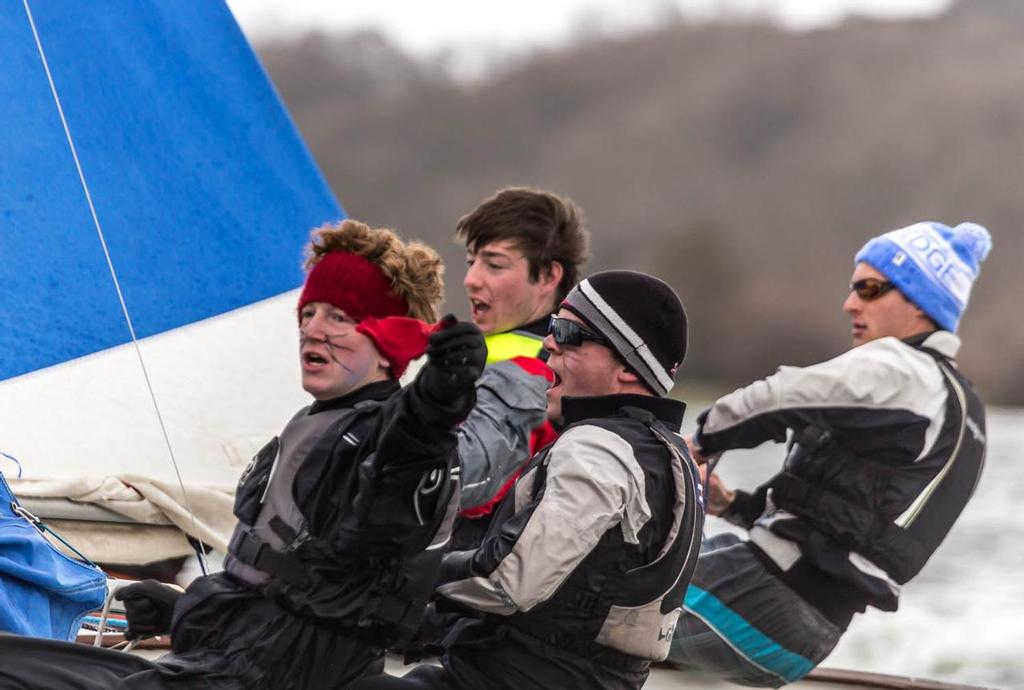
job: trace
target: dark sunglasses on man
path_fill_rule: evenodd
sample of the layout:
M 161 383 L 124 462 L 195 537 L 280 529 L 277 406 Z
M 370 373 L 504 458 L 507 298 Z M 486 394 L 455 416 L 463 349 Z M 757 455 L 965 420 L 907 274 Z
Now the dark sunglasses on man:
M 850 290 L 856 293 L 859 298 L 864 301 L 872 301 L 877 299 L 896 287 L 894 283 L 873 278 L 865 278 L 850 283 Z
M 549 324 L 548 334 L 552 336 L 556 343 L 561 346 L 579 346 L 584 341 L 591 341 L 610 348 L 610 342 L 602 336 L 588 330 L 579 323 L 552 315 Z

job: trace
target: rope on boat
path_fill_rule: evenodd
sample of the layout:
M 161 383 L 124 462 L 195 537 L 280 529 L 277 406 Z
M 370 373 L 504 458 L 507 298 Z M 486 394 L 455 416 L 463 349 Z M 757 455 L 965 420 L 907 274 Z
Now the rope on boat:
M 110 611 L 116 590 L 110 587 L 104 601 L 104 605 L 100 615 L 97 627 L 97 633 L 94 641 L 93 646 L 100 647 L 102 642 L 103 633 Z
M 16 477 L 20 479 L 22 475 L 22 466 L 20 462 L 13 456 L 0 450 L 0 456 L 9 460 L 14 463 L 17 467 L 18 473 Z
M 208 574 L 205 546 L 199 537 L 195 518 L 159 405 L 156 398 L 136 334 L 108 248 L 105 238 L 69 127 L 34 20 L 29 4 L 29 0 L 23 0 L 23 4 L 37 48 L 66 137 L 99 240 L 105 257 L 140 366 L 177 479 L 191 523 L 193 534 L 197 535 L 193 545 L 203 574 Z

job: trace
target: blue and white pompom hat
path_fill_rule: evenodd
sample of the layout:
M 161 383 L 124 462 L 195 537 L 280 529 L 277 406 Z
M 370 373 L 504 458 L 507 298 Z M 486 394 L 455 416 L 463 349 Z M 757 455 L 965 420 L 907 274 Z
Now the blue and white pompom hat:
M 942 329 L 955 332 L 963 311 L 967 306 L 972 285 L 979 272 L 980 263 L 985 260 L 991 248 L 991 236 L 985 227 L 967 221 L 954 227 L 934 222 L 922 222 L 886 233 L 867 242 L 855 257 L 855 264 L 863 262 L 873 267 L 891 281 L 904 296 L 918 307 Z

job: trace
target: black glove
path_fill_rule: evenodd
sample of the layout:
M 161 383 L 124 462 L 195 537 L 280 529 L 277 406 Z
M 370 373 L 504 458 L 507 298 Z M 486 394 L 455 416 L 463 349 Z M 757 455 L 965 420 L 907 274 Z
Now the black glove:
M 128 626 L 124 636 L 129 640 L 138 638 L 155 636 L 170 632 L 174 606 L 181 592 L 174 588 L 151 579 L 122 587 L 115 592 L 114 598 L 124 602 Z
M 420 374 L 421 392 L 432 400 L 448 406 L 456 400 L 475 395 L 474 385 L 485 367 L 487 351 L 485 341 L 478 327 L 470 322 L 453 322 L 453 324 L 431 335 L 426 352 L 428 359 Z

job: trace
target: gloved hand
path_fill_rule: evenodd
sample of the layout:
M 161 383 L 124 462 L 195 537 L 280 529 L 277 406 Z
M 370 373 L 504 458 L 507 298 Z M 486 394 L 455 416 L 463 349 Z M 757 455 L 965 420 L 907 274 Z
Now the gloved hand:
M 461 399 L 474 393 L 474 384 L 482 372 L 486 361 L 486 345 L 482 334 L 477 326 L 470 322 L 457 322 L 451 317 L 446 317 L 442 322 L 451 321 L 452 325 L 443 328 L 430 336 L 426 352 L 428 359 L 419 376 L 423 394 L 432 400 L 448 406 L 456 399 Z
M 119 588 L 114 595 L 115 599 L 124 602 L 128 626 L 124 636 L 129 640 L 138 638 L 155 636 L 170 632 L 174 606 L 181 592 L 173 587 L 150 579 Z

